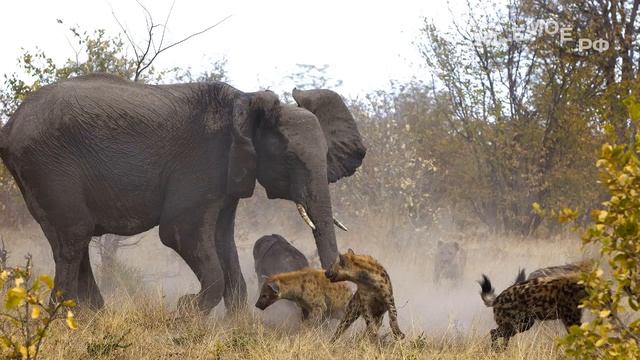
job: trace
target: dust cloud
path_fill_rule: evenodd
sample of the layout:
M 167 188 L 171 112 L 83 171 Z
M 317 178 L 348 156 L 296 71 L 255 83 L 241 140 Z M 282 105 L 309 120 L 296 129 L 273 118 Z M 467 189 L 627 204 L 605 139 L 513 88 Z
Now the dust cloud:
M 464 335 L 471 331 L 486 332 L 493 326 L 492 311 L 480 301 L 477 281 L 483 272 L 489 276 L 498 292 L 512 284 L 520 268 L 526 268 L 529 272 L 541 267 L 562 264 L 582 259 L 586 256 L 580 252 L 580 241 L 574 236 L 569 235 L 548 239 L 527 239 L 505 238 L 483 233 L 461 234 L 444 231 L 420 231 L 392 229 L 374 218 L 367 219 L 342 217 L 350 228 L 349 232 L 336 232 L 341 252 L 351 247 L 356 253 L 366 253 L 376 258 L 387 268 L 392 280 L 401 328 L 410 333 L 427 332 L 431 334 Z M 294 205 L 285 201 L 271 201 L 273 212 L 287 221 L 260 221 L 248 219 L 253 216 L 247 206 L 240 208 L 237 221 L 236 240 L 249 295 L 249 307 L 256 318 L 263 319 L 266 324 L 294 329 L 300 325 L 300 311 L 293 304 L 282 301 L 261 312 L 253 306 L 257 297 L 258 283 L 253 267 L 252 248 L 254 242 L 262 235 L 276 233 L 283 235 L 308 257 L 314 253 L 315 245 L 312 235 L 298 217 Z M 141 239 L 136 246 L 121 249 L 118 254 L 118 265 L 133 269 L 140 290 L 158 292 L 163 296 L 167 306 L 174 307 L 178 297 L 184 294 L 198 292 L 199 285 L 194 275 L 179 256 L 160 242 L 156 228 L 127 240 L 127 243 Z M 32 253 L 38 271 L 53 273 L 53 262 L 49 245 L 36 224 L 19 231 L 3 231 L 5 241 L 10 252 L 9 264 L 21 264 L 23 255 Z M 468 255 L 462 279 L 434 284 L 432 274 L 437 240 L 448 241 L 459 240 Z M 91 247 L 92 266 L 100 284 L 101 265 L 96 247 Z M 211 316 L 224 316 L 224 307 L 220 304 Z

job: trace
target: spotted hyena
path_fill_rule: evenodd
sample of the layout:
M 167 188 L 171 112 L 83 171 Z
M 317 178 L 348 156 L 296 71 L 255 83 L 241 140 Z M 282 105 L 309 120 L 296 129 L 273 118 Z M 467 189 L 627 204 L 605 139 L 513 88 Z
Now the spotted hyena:
M 437 285 L 442 279 L 450 280 L 454 282 L 462 278 L 467 259 L 466 252 L 457 241 L 449 242 L 438 241 L 435 254 L 434 267 L 434 281 Z
M 493 349 L 498 349 L 498 338 L 504 338 L 502 349 L 506 348 L 511 337 L 520 332 L 524 332 L 532 327 L 535 321 L 560 319 L 567 329 L 573 325 L 580 325 L 582 312 L 578 305 L 586 295 L 584 286 L 579 283 L 579 276 L 562 276 L 540 277 L 529 280 L 523 280 L 524 272 L 521 272 L 515 284 L 509 287 L 497 296 L 488 277 L 483 274 L 483 279 L 479 282 L 482 290 L 481 297 L 487 307 L 493 307 L 494 319 L 498 326 L 490 332 Z
M 305 268 L 305 269 L 273 275 L 266 278 L 262 285 L 258 300 L 255 305 L 259 309 L 263 310 L 280 299 L 290 300 L 299 305 L 302 311 L 302 318 L 316 321 L 328 318 L 340 318 L 344 315 L 346 307 L 352 295 L 351 289 L 344 283 L 332 283 L 325 277 L 324 270 L 318 269 Z
M 349 281 L 357 284 L 357 290 L 348 304 L 345 316 L 339 325 L 332 339 L 334 342 L 357 319 L 362 316 L 366 322 L 368 335 L 372 338 L 376 336 L 382 322 L 384 314 L 388 311 L 391 329 L 396 339 L 405 337 L 398 325 L 397 312 L 394 301 L 391 281 L 387 271 L 372 257 L 365 255 L 356 255 L 350 248 L 345 254 L 341 254 L 331 267 L 326 271 L 326 275 L 332 282 Z

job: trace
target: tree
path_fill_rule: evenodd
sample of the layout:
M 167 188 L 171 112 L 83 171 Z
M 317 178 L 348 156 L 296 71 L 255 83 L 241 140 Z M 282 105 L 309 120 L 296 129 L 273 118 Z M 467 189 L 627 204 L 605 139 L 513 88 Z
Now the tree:
M 599 194 L 595 183 L 586 183 L 572 174 L 595 174 L 591 164 L 600 133 L 596 120 L 598 108 L 593 107 L 591 72 L 593 67 L 567 59 L 567 48 L 538 33 L 523 33 L 518 25 L 536 21 L 538 14 L 530 13 L 527 1 L 518 1 L 507 6 L 494 5 L 498 13 L 476 15 L 479 4 L 469 3 L 469 14 L 462 25 L 456 24 L 453 32 L 442 32 L 427 22 L 423 30 L 424 38 L 421 48 L 424 58 L 435 74 L 434 86 L 441 101 L 445 101 L 450 110 L 447 123 L 450 139 L 456 138 L 459 151 L 451 158 L 460 161 L 453 165 L 450 159 L 436 159 L 448 164 L 449 180 L 444 182 L 447 195 L 472 210 L 476 217 L 493 230 L 518 235 L 531 235 L 540 225 L 542 219 L 530 210 L 533 202 L 546 205 L 562 203 L 589 209 Z

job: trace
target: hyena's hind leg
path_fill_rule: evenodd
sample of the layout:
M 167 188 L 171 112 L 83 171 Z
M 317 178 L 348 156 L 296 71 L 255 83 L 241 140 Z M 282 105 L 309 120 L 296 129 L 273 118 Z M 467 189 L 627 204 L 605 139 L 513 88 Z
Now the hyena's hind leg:
M 516 334 L 515 328 L 510 325 L 501 325 L 497 328 L 490 330 L 491 340 L 491 346 L 493 350 L 497 352 L 506 350 L 508 345 L 509 339 Z M 503 338 L 503 342 L 502 345 L 498 345 L 499 338 Z
M 380 328 L 382 324 L 383 320 L 384 313 L 380 314 L 372 314 L 370 310 L 366 309 L 362 314 L 366 323 L 366 333 L 370 340 L 375 341 Z
M 361 314 L 362 310 L 359 297 L 357 293 L 351 298 L 346 310 L 344 318 L 342 319 L 331 340 L 331 342 L 335 342 L 352 324 Z
M 561 317 L 561 320 L 563 323 L 568 334 L 570 326 L 576 325 L 580 326 L 581 324 L 582 311 L 578 308 L 570 310 Z

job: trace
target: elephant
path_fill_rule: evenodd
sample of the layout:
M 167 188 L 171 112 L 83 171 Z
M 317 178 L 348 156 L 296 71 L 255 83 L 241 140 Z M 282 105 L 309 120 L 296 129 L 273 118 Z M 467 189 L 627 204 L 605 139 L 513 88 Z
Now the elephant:
M 366 151 L 353 116 L 340 96 L 328 89 L 293 90 L 292 95 L 297 105 L 283 104 L 272 91 L 243 92 L 223 82 L 148 85 L 111 75 L 96 73 L 62 81 L 42 87 L 28 96 L 0 130 L 0 156 L 17 183 L 29 210 L 50 243 L 55 263 L 55 290 L 90 307 L 101 308 L 104 303 L 91 269 L 89 247 L 90 238 L 108 233 L 130 237 L 159 225 L 160 241 L 178 253 L 198 278 L 201 288 L 198 294 L 190 295 L 202 312 L 207 313 L 223 299 L 227 311 L 246 306 L 246 284 L 241 272 L 234 236 L 235 215 L 239 199 L 251 197 L 257 180 L 264 188 L 268 197 L 291 200 L 312 231 L 323 267 L 327 268 L 338 255 L 329 184 L 354 173 L 363 161 Z
M 282 236 L 277 234 L 261 236 L 255 243 L 253 249 L 254 266 L 258 281 L 258 294 L 260 294 L 264 281 L 267 277 L 281 273 L 289 272 L 303 269 L 309 267 L 309 263 L 305 255 L 296 248 Z M 286 300 L 285 304 L 280 305 L 291 312 L 297 311 L 299 307 L 293 302 Z M 303 320 L 308 317 L 308 311 L 301 307 Z
M 253 252 L 255 270 L 259 281 L 259 288 L 262 288 L 262 278 L 281 273 L 294 271 L 309 267 L 309 263 L 304 254 L 297 249 L 283 237 L 277 234 L 263 236 L 258 239 L 254 245 Z

